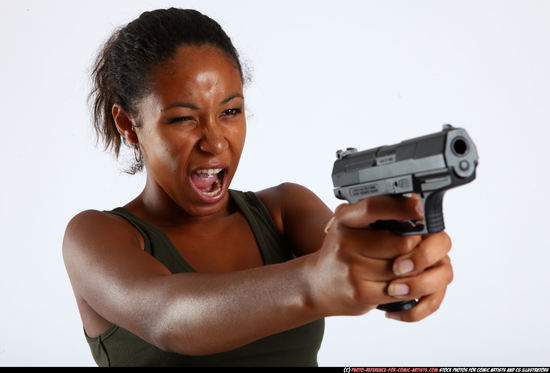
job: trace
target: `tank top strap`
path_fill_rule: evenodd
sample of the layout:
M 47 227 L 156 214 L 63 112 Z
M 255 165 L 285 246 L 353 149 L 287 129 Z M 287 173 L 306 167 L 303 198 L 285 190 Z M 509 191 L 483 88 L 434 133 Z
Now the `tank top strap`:
M 230 197 L 231 197 L 248 222 L 259 248 L 265 265 L 284 262 L 294 258 L 289 244 L 277 227 L 266 207 L 254 192 L 244 192 L 229 189 Z M 134 215 L 122 207 L 118 207 L 112 210 L 103 212 L 117 215 L 124 218 L 137 229 L 144 239 L 146 251 L 166 266 L 172 273 L 189 272 L 195 272 L 194 268 L 182 257 L 168 236 L 158 227 Z
M 191 272 L 195 272 L 192 266 L 180 255 L 170 239 L 161 229 L 150 223 L 134 215 L 122 207 L 118 207 L 112 210 L 103 212 L 114 214 L 124 218 L 137 229 L 144 239 L 145 245 L 145 251 L 154 257 L 166 266 L 172 273 Z
M 279 230 L 276 225 L 269 211 L 263 203 L 255 193 L 250 191 L 244 192 L 233 190 L 229 190 L 231 196 L 247 220 L 253 232 L 264 259 L 264 264 L 272 264 L 284 262 L 294 258 L 290 244 Z

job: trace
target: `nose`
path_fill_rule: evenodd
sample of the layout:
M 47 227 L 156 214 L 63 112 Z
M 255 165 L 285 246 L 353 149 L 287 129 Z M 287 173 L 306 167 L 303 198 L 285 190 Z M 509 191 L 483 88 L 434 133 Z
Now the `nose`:
M 202 137 L 199 142 L 199 147 L 201 151 L 216 155 L 223 153 L 228 147 L 228 142 L 225 136 L 222 126 L 214 120 L 210 120 L 204 127 Z

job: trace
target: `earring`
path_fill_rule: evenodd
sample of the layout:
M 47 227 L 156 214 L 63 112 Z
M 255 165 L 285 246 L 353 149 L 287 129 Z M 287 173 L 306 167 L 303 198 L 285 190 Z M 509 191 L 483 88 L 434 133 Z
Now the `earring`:
M 136 162 L 138 163 L 142 163 L 143 161 L 143 156 L 140 149 L 138 144 L 135 144 L 133 147 L 134 157 Z

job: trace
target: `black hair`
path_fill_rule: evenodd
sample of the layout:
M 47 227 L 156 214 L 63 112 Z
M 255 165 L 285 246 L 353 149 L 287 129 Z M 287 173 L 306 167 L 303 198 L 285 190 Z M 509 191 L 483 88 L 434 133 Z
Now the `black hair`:
M 98 137 L 102 139 L 106 150 L 112 150 L 117 158 L 122 144 L 126 142 L 118 132 L 112 114 L 113 105 L 118 104 L 130 115 L 137 116 L 136 104 L 150 92 L 150 76 L 153 68 L 171 59 L 181 45 L 212 45 L 224 52 L 234 61 L 243 80 L 242 69 L 238 54 L 229 37 L 217 22 L 196 10 L 186 9 L 170 8 L 145 12 L 133 21 L 115 31 L 102 47 L 92 68 L 92 87 L 89 97 L 92 108 L 93 125 Z M 134 149 L 134 154 L 139 153 L 136 157 L 136 162 L 127 173 L 134 174 L 143 169 L 143 163 L 137 144 Z

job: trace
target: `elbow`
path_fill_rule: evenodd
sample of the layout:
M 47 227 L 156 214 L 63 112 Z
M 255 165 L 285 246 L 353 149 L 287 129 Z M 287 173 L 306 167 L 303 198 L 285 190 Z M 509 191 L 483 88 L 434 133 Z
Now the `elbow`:
M 224 352 L 237 348 L 247 343 L 252 342 L 253 336 L 244 336 L 236 330 L 232 332 L 219 332 L 232 327 L 231 323 L 227 324 L 218 312 L 210 312 L 206 310 L 213 308 L 211 303 L 197 300 L 196 295 L 192 289 L 194 282 L 190 280 L 186 288 L 185 295 L 181 295 L 180 281 L 170 281 L 158 297 L 153 313 L 148 318 L 148 332 L 154 345 L 164 351 L 193 356 L 201 356 Z M 167 276 L 171 279 L 177 279 L 177 275 Z
M 151 343 L 163 351 L 188 355 L 195 355 L 196 353 L 193 348 L 194 344 L 193 338 L 187 333 L 181 331 L 187 331 L 190 329 L 182 325 L 182 319 L 167 318 L 166 307 L 162 313 L 155 316 L 155 322 L 151 323 L 154 326 L 149 330 L 150 342 Z
M 168 330 L 163 331 L 157 331 L 151 339 L 151 343 L 161 350 L 165 352 L 173 352 L 182 353 L 175 348 L 174 342 Z
M 198 355 L 196 349 L 196 343 L 190 338 L 184 334 L 175 331 L 180 328 L 171 327 L 167 326 L 157 333 L 156 334 L 155 343 L 154 343 L 157 347 L 166 352 L 176 353 L 181 354 L 194 356 L 192 355 Z
M 170 327 L 171 330 L 166 330 L 158 336 L 155 345 L 163 351 L 181 354 L 191 356 L 201 356 L 224 352 L 239 346 L 230 346 L 220 343 L 219 339 L 215 338 L 208 338 L 205 336 L 194 336 L 184 333 L 179 333 Z
M 190 320 L 181 316 L 181 312 L 179 312 L 180 317 L 173 317 L 169 318 L 163 317 L 158 318 L 151 333 L 153 344 L 165 352 L 169 352 L 192 356 L 199 356 L 213 354 L 228 351 L 234 348 L 240 347 L 243 343 L 239 343 L 231 338 L 227 333 L 220 333 L 216 328 L 210 327 L 200 320 Z M 165 310 L 164 317 L 171 313 Z

